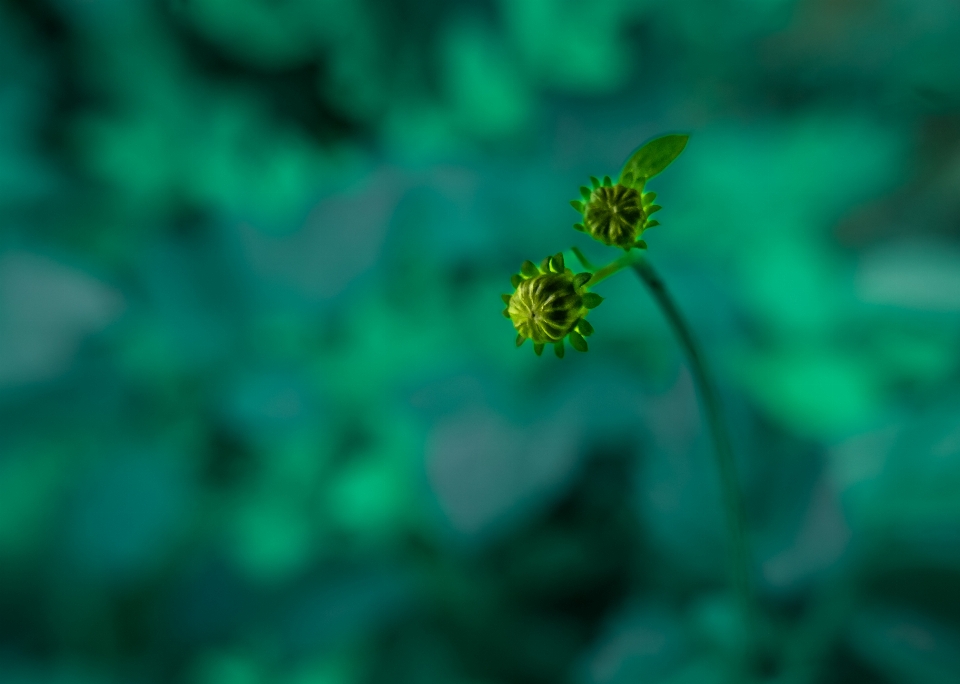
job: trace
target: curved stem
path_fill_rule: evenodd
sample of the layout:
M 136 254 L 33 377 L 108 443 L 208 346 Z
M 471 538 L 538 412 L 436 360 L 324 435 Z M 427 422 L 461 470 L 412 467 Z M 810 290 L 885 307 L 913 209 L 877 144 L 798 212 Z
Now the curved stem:
M 583 253 L 577 247 L 573 247 L 572 251 L 577 258 L 587 270 L 593 272 L 593 276 L 586 284 L 587 287 L 591 287 L 620 271 L 636 263 L 639 257 L 634 255 L 632 251 L 602 267 L 598 268 L 589 262 Z
M 723 418 L 718 393 L 707 369 L 704 359 L 688 326 L 659 276 L 644 258 L 632 263 L 633 269 L 650 291 L 671 327 L 685 353 L 701 402 L 713 444 L 720 477 L 725 514 L 730 546 L 730 569 L 734 586 L 747 628 L 751 633 L 748 648 L 753 648 L 757 615 L 750 585 L 749 559 L 743 498 L 738 482 L 734 455 Z M 747 653 L 748 659 L 755 654 Z

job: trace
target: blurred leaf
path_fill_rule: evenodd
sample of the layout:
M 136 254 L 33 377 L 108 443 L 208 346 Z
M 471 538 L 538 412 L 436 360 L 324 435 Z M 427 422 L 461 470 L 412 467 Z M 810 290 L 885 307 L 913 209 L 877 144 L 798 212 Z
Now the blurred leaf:
M 677 158 L 684 149 L 690 136 L 683 134 L 671 134 L 651 140 L 643 145 L 631 155 L 621 171 L 621 179 L 628 175 L 633 176 L 632 186 L 641 187 L 645 181 L 659 174 Z
M 910 611 L 886 608 L 872 608 L 865 611 L 855 619 L 851 628 L 850 642 L 860 658 L 885 674 L 890 681 L 905 684 L 953 684 L 960 681 L 960 634 L 956 630 Z

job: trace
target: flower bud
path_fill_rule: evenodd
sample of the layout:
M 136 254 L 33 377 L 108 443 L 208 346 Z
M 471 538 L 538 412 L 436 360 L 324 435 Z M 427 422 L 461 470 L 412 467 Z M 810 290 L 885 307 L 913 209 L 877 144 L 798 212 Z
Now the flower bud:
M 641 189 L 618 183 L 614 185 L 609 177 L 604 177 L 602 183 L 591 177 L 593 189 L 581 188 L 582 199 L 570 202 L 574 209 L 583 214 L 583 222 L 573 225 L 578 231 L 585 232 L 606 245 L 619 247 L 627 250 L 639 246 L 638 241 L 644 229 L 656 224 L 648 220 L 650 215 L 661 208 L 651 203 L 655 193 L 643 194 Z
M 539 268 L 527 261 L 519 275 L 512 278 L 516 288 L 512 295 L 502 295 L 507 307 L 503 312 L 511 321 L 517 332 L 517 345 L 521 346 L 526 339 L 532 339 L 536 353 L 540 355 L 546 344 L 554 344 L 556 355 L 563 357 L 564 338 L 570 336 L 572 345 L 579 351 L 587 351 L 587 343 L 583 338 L 594 330 L 584 319 L 589 309 L 597 306 L 602 298 L 586 291 L 586 284 L 591 277 L 589 273 L 574 274 L 569 268 L 565 268 L 562 254 L 545 258 Z M 531 265 L 537 271 L 532 274 Z

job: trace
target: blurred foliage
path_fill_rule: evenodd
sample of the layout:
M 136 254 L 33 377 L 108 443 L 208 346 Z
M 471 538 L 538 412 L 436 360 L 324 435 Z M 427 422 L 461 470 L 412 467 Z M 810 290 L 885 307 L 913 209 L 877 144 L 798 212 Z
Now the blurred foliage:
M 592 4 L 575 0 L 6 0 L 0 17 L 0 681 L 19 683 L 333 684 L 610 684 L 731 682 L 742 636 L 727 587 L 717 482 L 688 373 L 665 324 L 638 284 L 625 275 L 604 283 L 591 353 L 558 360 L 517 351 L 499 297 L 520 262 L 568 240 L 593 257 L 601 248 L 573 230 L 568 200 L 591 174 L 613 174 L 636 144 L 661 131 L 691 131 L 690 145 L 668 174 L 654 180 L 663 224 L 645 235 L 654 259 L 699 334 L 721 383 L 747 493 L 756 584 L 766 612 L 767 682 L 960 682 L 960 5 L 944 0 L 622 0 Z

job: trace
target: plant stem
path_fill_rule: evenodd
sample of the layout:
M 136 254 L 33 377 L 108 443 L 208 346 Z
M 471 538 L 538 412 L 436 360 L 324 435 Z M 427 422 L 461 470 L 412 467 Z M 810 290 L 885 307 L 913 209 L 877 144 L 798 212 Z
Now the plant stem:
M 734 586 L 749 636 L 747 659 L 751 660 L 755 654 L 751 652 L 755 646 L 757 614 L 750 585 L 749 558 L 743 497 L 739 486 L 733 452 L 722 414 L 718 393 L 707 369 L 704 359 L 688 326 L 662 280 L 645 258 L 632 262 L 633 269 L 650 291 L 670 325 L 686 355 L 701 402 L 713 444 L 719 472 L 730 547 L 730 568 Z
M 589 271 L 593 272 L 593 276 L 586 284 L 587 287 L 591 287 L 625 268 L 633 265 L 639 257 L 635 256 L 633 252 L 629 252 L 623 256 L 613 261 L 601 268 L 596 267 L 588 261 L 584 254 L 577 247 L 573 247 L 572 250 L 574 254 L 584 267 Z
M 687 358 L 707 423 L 716 458 L 720 479 L 729 543 L 729 563 L 732 580 L 747 635 L 744 657 L 748 680 L 752 678 L 752 672 L 758 663 L 759 615 L 751 588 L 745 510 L 742 494 L 739 486 L 734 455 L 723 417 L 718 393 L 709 373 L 704 359 L 690 329 L 659 276 L 646 259 L 631 252 L 599 269 L 592 265 L 576 246 L 571 250 L 584 267 L 594 275 L 586 285 L 591 286 L 629 266 L 634 270 L 650 291 L 676 336 Z

